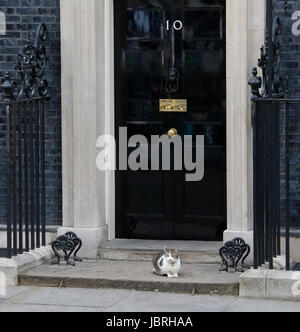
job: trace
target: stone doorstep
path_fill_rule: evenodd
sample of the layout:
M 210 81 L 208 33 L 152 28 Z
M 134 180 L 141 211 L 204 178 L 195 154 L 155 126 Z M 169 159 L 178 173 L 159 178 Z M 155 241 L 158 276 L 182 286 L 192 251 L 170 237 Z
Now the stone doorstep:
M 231 295 L 238 296 L 239 292 L 239 274 L 235 273 L 218 272 L 219 265 L 207 264 L 184 264 L 180 278 L 176 279 L 169 279 L 165 277 L 156 276 L 152 272 L 152 263 L 140 261 L 135 262 L 131 261 L 114 261 L 102 260 L 100 261 L 85 261 L 82 263 L 77 263 L 75 267 L 66 266 L 65 264 L 58 266 L 52 266 L 49 264 L 45 264 L 30 270 L 19 275 L 19 284 L 23 286 L 52 287 L 85 288 L 95 288 L 123 289 L 145 291 L 196 294 Z
M 140 261 L 151 262 L 154 256 L 165 247 L 174 249 L 178 249 L 182 258 L 185 263 L 217 264 L 219 264 L 221 260 L 219 254 L 219 250 L 222 246 L 222 242 L 207 242 L 185 241 L 164 241 L 142 240 L 114 240 L 104 243 L 99 249 L 99 258 L 107 260 L 114 260 L 118 261 L 122 260 L 129 261 Z
M 290 271 L 274 270 L 260 269 L 256 270 L 252 269 L 245 273 L 240 276 L 240 297 L 245 298 L 271 299 L 275 300 L 296 301 L 300 301 L 300 272 Z
M 109 249 L 101 248 L 99 251 L 99 255 L 100 259 L 107 260 L 113 260 L 118 261 L 122 260 L 127 261 L 142 261 L 151 262 L 154 256 L 159 251 L 155 250 L 135 250 Z M 197 252 L 181 252 L 181 258 L 187 263 L 216 264 L 220 264 L 221 260 L 219 256 L 213 253 Z
M 28 252 L 22 254 L 12 258 L 13 259 L 0 258 L 0 273 L 3 273 L 5 278 L 5 283 L 6 287 L 12 287 L 18 285 L 18 275 L 23 272 L 31 269 L 45 263 L 53 258 L 53 253 L 50 247 L 41 247 L 41 248 Z

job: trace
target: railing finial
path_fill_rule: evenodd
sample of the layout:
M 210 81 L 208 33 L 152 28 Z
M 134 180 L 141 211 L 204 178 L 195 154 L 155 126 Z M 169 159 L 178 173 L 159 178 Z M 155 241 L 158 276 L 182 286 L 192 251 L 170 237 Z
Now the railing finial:
M 3 84 L 1 86 L 4 92 L 4 100 L 5 102 L 9 102 L 13 100 L 13 92 L 15 85 L 13 80 L 12 80 L 10 75 L 9 72 L 6 72 L 3 80 Z
M 28 39 L 25 46 L 19 51 L 15 68 L 19 73 L 21 77 L 20 82 L 11 79 L 9 74 L 6 73 L 2 87 L 4 91 L 4 95 L 5 101 L 10 101 L 25 98 L 32 98 L 39 94 L 42 98 L 48 95 L 48 81 L 42 78 L 46 67 L 46 51 L 45 47 L 40 45 L 41 42 L 45 42 L 48 37 L 47 29 L 45 24 L 40 24 L 37 29 L 35 36 L 35 40 L 32 40 L 32 34 L 28 32 Z
M 285 13 L 285 15 L 288 15 L 288 0 L 284 0 L 283 7 L 283 9 Z
M 252 71 L 252 75 L 253 75 L 251 79 L 250 79 L 248 83 L 251 87 L 251 93 L 252 95 L 251 100 L 252 100 L 256 99 L 260 97 L 260 90 L 262 86 L 262 81 L 261 77 L 257 77 L 258 73 L 257 67 L 254 67 Z

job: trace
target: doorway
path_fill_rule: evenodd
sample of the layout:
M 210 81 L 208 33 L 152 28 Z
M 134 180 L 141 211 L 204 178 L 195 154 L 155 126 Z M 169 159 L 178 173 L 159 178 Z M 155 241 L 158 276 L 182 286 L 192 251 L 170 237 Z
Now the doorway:
M 221 241 L 226 225 L 226 47 L 225 24 L 225 0 L 115 0 L 115 116 L 117 143 L 120 144 L 118 134 L 120 127 L 127 127 L 128 136 L 142 135 L 150 139 L 150 135 L 164 135 L 174 128 L 179 135 L 203 135 L 205 139 L 205 167 L 204 178 L 199 182 L 186 182 L 186 170 L 178 171 L 116 171 L 116 237 L 124 238 L 195 240 Z M 163 102 L 176 101 L 183 103 L 182 109 L 166 113 Z M 128 147 L 128 155 L 134 148 Z

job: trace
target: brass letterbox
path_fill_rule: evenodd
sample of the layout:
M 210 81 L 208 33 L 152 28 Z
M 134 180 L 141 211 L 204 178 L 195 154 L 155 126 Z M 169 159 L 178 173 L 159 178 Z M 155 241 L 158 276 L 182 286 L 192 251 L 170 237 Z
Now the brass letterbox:
M 160 112 L 165 112 L 182 113 L 186 113 L 187 111 L 187 100 L 185 99 L 161 99 L 160 102 Z

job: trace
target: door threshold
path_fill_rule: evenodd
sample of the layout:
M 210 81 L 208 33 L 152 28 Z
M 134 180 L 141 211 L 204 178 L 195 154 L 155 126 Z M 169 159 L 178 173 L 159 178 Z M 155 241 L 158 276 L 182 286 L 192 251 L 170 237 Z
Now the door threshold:
M 154 256 L 165 247 L 172 249 L 178 249 L 183 262 L 184 263 L 215 264 L 219 264 L 220 262 L 219 250 L 222 246 L 222 242 L 189 241 L 165 240 L 140 240 L 134 239 L 130 240 L 126 239 L 117 239 L 119 240 L 114 240 L 104 243 L 99 249 L 99 256 L 101 260 L 130 261 L 146 261 L 151 262 Z
M 107 242 L 101 245 L 101 248 L 106 249 L 113 249 L 136 250 L 147 250 L 154 251 L 161 250 L 165 247 L 172 249 L 177 249 L 180 251 L 194 252 L 203 251 L 211 251 L 218 252 L 223 244 L 221 241 L 197 241 L 175 240 L 151 240 L 129 239 L 116 239 Z

